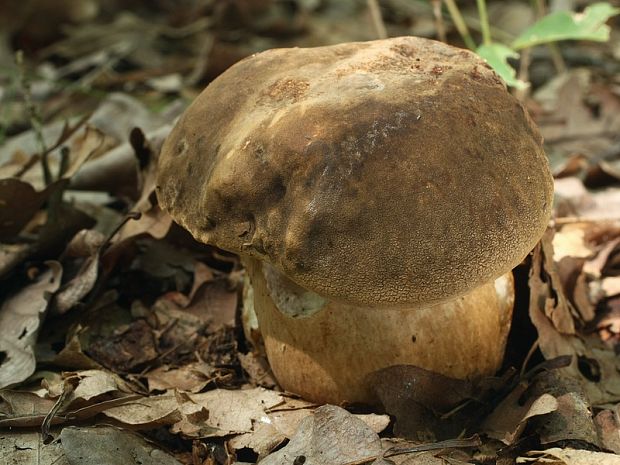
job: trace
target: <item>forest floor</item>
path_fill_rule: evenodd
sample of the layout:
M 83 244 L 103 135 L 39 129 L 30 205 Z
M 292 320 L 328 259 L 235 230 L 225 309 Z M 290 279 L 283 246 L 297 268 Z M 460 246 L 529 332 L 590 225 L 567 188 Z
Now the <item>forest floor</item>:
M 161 144 L 179 115 L 207 84 L 239 59 L 266 48 L 322 45 L 378 38 L 366 1 L 232 1 L 148 1 L 8 0 L 0 9 L 0 464 L 161 464 L 224 465 L 250 463 L 301 465 L 512 463 L 584 465 L 620 464 L 620 276 L 620 31 L 616 27 L 606 43 L 570 42 L 530 49 L 525 75 L 532 85 L 517 94 L 541 129 L 555 180 L 554 218 L 540 244 L 515 271 L 518 297 L 503 370 L 474 391 L 463 391 L 450 413 L 434 411 L 424 400 L 429 392 L 390 391 L 394 400 L 380 410 L 362 406 L 320 406 L 280 391 L 265 358 L 246 338 L 241 324 L 244 272 L 236 256 L 197 242 L 159 209 L 154 192 L 154 170 Z M 428 1 L 381 1 L 383 20 L 389 36 L 414 35 L 435 38 L 437 24 Z M 534 18 L 528 2 L 488 2 L 491 23 L 498 36 L 513 34 Z M 464 2 L 463 14 L 477 35 L 475 2 Z M 463 46 L 448 18 L 444 24 L 450 44 Z

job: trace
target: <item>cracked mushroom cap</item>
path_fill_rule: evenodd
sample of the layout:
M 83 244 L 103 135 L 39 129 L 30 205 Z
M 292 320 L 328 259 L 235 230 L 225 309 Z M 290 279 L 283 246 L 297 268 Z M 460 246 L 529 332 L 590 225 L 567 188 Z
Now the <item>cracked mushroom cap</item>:
M 240 61 L 212 82 L 183 114 L 162 148 L 158 177 L 158 194 L 162 207 L 199 240 L 232 252 L 268 261 L 297 284 L 330 299 L 367 306 L 398 306 L 437 303 L 458 296 L 512 269 L 532 249 L 545 230 L 552 207 L 552 181 L 540 135 L 520 103 L 508 93 L 501 79 L 474 53 L 414 36 L 313 48 L 274 49 Z

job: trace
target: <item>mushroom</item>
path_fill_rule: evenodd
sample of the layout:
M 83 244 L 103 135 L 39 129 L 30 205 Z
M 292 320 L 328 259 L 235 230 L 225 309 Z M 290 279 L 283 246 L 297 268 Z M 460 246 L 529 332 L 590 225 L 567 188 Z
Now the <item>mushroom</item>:
M 476 54 L 438 42 L 412 36 L 323 47 L 268 50 L 239 62 L 213 81 L 182 115 L 163 146 L 158 175 L 158 195 L 161 205 L 198 240 L 241 255 L 253 288 L 253 302 L 270 364 L 282 388 L 317 402 L 375 402 L 367 375 L 388 366 L 409 364 L 456 378 L 474 379 L 493 374 L 500 367 L 510 325 L 514 292 L 511 270 L 524 259 L 542 235 L 550 218 L 553 186 L 540 135 L 521 104 L 509 94 L 500 78 Z

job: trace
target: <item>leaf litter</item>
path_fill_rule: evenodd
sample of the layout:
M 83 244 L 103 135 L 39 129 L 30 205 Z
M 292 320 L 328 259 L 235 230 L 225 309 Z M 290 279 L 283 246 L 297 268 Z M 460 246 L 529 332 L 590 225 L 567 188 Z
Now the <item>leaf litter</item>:
M 539 245 L 516 273 L 522 277 L 517 315 L 525 324 L 513 326 L 511 354 L 498 377 L 471 383 L 448 379 L 415 367 L 393 367 L 370 381 L 383 407 L 314 405 L 279 391 L 260 345 L 260 333 L 243 326 L 243 269 L 236 257 L 196 242 L 159 208 L 154 192 L 154 171 L 160 147 L 179 114 L 207 82 L 245 55 L 276 46 L 302 46 L 373 38 L 364 1 L 291 2 L 293 10 L 273 2 L 231 2 L 191 1 L 173 9 L 164 2 L 123 5 L 92 0 L 80 3 L 68 0 L 62 33 L 35 26 L 19 13 L 18 1 L 2 6 L 16 19 L 8 31 L 10 42 L 25 48 L 25 63 L 17 66 L 0 53 L 13 75 L 0 76 L 0 80 L 0 155 L 0 463 L 156 463 L 217 465 L 238 463 L 354 465 L 486 463 L 616 464 L 620 453 L 620 349 L 620 153 L 617 136 L 620 130 L 620 95 L 608 67 L 570 65 L 569 70 L 539 83 L 526 103 L 543 132 L 556 179 L 555 220 Z M 430 8 L 387 1 L 381 5 L 392 36 L 429 30 Z M 592 45 L 566 44 L 569 55 L 590 54 Z M 34 1 L 40 12 L 48 11 L 47 0 Z

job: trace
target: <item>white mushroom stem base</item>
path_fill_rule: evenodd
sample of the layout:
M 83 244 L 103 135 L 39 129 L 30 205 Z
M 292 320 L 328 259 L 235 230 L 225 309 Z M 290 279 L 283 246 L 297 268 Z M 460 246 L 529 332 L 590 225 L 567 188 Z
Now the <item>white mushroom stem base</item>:
M 365 381 L 367 375 L 375 371 L 395 365 L 413 365 L 448 376 L 461 379 L 473 379 L 493 375 L 502 364 L 511 318 L 514 300 L 514 282 L 511 272 L 474 290 L 463 296 L 441 304 L 419 308 L 366 308 L 329 301 L 294 284 L 270 265 L 251 259 L 246 259 L 245 263 L 252 289 L 245 294 L 254 298 L 246 299 L 246 307 L 251 307 L 252 300 L 268 359 L 274 374 L 283 389 L 297 394 L 310 401 L 338 404 L 344 402 L 376 403 L 371 387 Z M 251 308 L 246 308 L 247 316 Z

